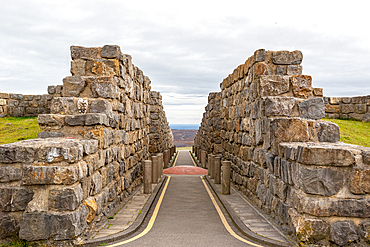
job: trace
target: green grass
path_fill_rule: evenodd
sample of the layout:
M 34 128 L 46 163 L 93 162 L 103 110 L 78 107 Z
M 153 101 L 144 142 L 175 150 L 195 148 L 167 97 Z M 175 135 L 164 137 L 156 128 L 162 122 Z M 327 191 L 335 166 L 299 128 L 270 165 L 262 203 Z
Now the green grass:
M 192 149 L 191 145 L 190 147 L 178 147 L 175 149 L 180 150 L 192 150 Z
M 322 120 L 324 120 L 329 121 L 335 123 L 339 126 L 341 135 L 341 137 L 340 141 L 344 142 L 345 143 L 358 145 L 366 147 L 370 147 L 370 122 L 363 122 L 354 120 L 334 119 L 328 119 L 326 118 Z
M 17 236 L 13 236 L 15 237 L 12 237 L 10 242 L 6 244 L 0 244 L 0 247 L 27 247 L 29 246 L 26 241 L 19 239 L 19 237 Z
M 37 117 L 6 117 L 4 118 L 0 118 L 0 145 L 3 144 L 11 143 L 23 140 L 37 138 L 37 134 L 41 131 L 37 123 Z

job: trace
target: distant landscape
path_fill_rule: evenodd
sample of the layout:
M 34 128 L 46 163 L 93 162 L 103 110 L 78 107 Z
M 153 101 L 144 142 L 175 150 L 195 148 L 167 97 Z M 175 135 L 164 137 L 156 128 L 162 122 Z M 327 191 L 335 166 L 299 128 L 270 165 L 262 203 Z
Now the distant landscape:
M 193 145 L 195 136 L 199 127 L 199 125 L 189 124 L 172 124 L 170 125 L 174 138 L 174 144 L 178 147 L 188 147 Z

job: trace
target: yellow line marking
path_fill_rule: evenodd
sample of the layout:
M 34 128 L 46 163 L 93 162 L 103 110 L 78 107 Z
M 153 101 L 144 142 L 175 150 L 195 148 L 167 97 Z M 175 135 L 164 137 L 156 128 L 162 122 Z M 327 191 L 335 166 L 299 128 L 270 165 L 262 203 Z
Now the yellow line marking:
M 195 167 L 198 167 L 193 158 L 190 152 L 190 150 L 188 153 Z
M 234 232 L 228 223 L 223 213 L 222 212 L 213 196 L 205 182 L 204 179 L 201 179 L 208 193 L 208 194 L 212 201 L 218 213 L 223 224 L 226 229 L 232 236 L 241 241 L 245 243 L 249 244 L 253 246 L 257 246 L 262 247 L 262 245 L 259 245 L 242 238 Z
M 179 156 L 179 152 L 181 151 L 177 151 L 176 156 L 176 158 L 172 166 L 173 167 L 174 167 L 176 163 Z
M 156 206 L 152 216 L 145 230 L 136 236 L 130 239 L 117 243 L 111 245 L 107 245 L 111 247 L 122 245 L 133 241 L 138 239 L 142 237 L 148 233 L 151 229 L 153 226 L 160 208 L 162 202 L 167 188 L 171 177 L 169 175 L 164 188 Z

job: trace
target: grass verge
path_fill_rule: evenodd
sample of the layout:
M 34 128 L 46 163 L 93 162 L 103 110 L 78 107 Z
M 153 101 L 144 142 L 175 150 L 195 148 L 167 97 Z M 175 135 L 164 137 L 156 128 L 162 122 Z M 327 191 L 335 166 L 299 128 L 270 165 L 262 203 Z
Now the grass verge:
M 192 150 L 192 149 L 191 145 L 190 147 L 176 147 L 177 150 Z
M 340 141 L 344 142 L 345 143 L 358 145 L 366 147 L 370 147 L 370 122 L 363 122 L 354 120 L 340 119 L 328 119 L 326 118 L 322 120 L 329 121 L 335 123 L 339 126 L 341 135 L 341 137 Z
M 0 145 L 3 144 L 11 143 L 23 140 L 37 138 L 37 134 L 41 131 L 37 122 L 37 117 L 6 117 L 4 118 L 0 118 Z

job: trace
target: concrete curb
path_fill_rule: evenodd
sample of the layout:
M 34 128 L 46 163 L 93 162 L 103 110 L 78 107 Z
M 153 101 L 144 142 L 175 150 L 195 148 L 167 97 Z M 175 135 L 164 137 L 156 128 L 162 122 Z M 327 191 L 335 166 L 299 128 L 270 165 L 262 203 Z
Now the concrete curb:
M 87 241 L 84 242 L 76 246 L 97 246 L 104 243 L 111 243 L 130 236 L 134 234 L 140 227 L 143 223 L 148 214 L 148 213 L 156 198 L 168 178 L 167 176 L 163 176 L 162 178 L 155 188 L 153 192 L 144 206 L 142 210 L 142 212 L 137 218 L 134 223 L 125 230 L 115 234 L 105 237 L 94 239 Z
M 252 231 L 247 227 L 245 225 L 239 218 L 237 214 L 235 212 L 223 198 L 219 196 L 219 195 L 213 185 L 213 184 L 212 180 L 211 182 L 208 176 L 204 176 L 212 189 L 217 198 L 225 209 L 231 218 L 236 227 L 245 235 L 255 241 L 259 243 L 263 244 L 267 246 L 279 246 L 283 247 L 294 246 L 292 242 L 292 245 L 291 245 L 274 240 L 259 235 Z

